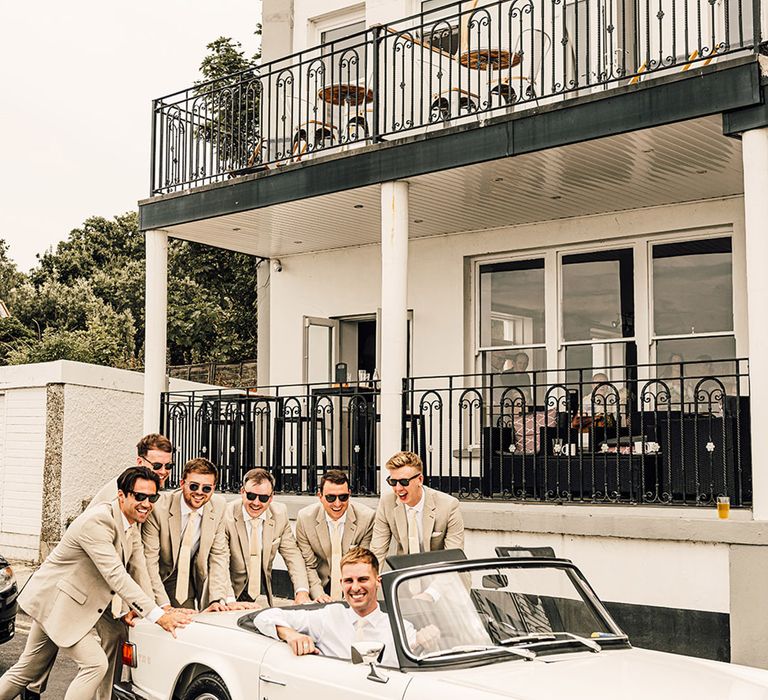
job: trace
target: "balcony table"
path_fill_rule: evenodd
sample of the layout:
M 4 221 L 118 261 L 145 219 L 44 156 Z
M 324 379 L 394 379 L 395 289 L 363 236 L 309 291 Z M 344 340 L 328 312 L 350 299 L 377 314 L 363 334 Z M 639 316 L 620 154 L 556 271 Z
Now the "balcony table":
M 517 66 L 521 63 L 522 57 L 518 52 L 513 53 L 504 49 L 483 48 L 464 51 L 459 59 L 462 66 L 472 69 L 482 70 L 495 69 L 502 70 Z

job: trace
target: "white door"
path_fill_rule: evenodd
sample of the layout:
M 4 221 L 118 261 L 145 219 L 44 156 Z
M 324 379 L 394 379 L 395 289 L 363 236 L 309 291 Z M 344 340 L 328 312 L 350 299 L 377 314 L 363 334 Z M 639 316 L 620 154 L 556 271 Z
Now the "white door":
M 338 355 L 338 340 L 339 322 L 332 319 L 304 316 L 304 358 L 303 379 L 304 383 L 328 383 L 333 381 L 334 368 Z

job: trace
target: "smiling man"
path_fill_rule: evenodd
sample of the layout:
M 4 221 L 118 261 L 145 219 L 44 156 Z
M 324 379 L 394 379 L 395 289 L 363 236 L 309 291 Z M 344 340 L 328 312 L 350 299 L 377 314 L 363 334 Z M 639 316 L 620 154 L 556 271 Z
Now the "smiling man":
M 255 604 L 260 607 L 273 604 L 272 581 L 272 567 L 275 556 L 278 550 L 285 562 L 294 587 L 295 603 L 300 604 L 309 602 L 309 588 L 304 560 L 291 531 L 286 507 L 273 501 L 274 493 L 274 478 L 266 470 L 257 468 L 249 471 L 244 475 L 240 499 L 228 504 L 225 522 L 225 529 L 229 555 L 229 574 L 232 586 L 228 600 Z
M 142 535 L 148 571 L 156 598 L 163 605 L 202 610 L 210 604 L 223 607 L 229 588 L 226 537 L 224 527 L 225 500 L 222 496 L 214 494 L 218 477 L 218 470 L 208 459 L 196 458 L 185 463 L 179 490 L 164 493 L 142 529 Z
M 330 470 L 321 477 L 318 495 L 319 502 L 299 510 L 296 522 L 296 539 L 306 564 L 311 597 L 318 602 L 328 602 L 341 599 L 341 577 L 340 562 L 345 553 L 356 547 L 368 548 L 371 541 L 375 511 L 362 504 L 352 502 L 348 475 L 340 470 Z
M 110 664 L 100 641 L 98 622 L 124 606 L 131 616 L 145 617 L 172 633 L 178 627 L 188 624 L 190 617 L 178 612 L 161 610 L 128 573 L 125 565 L 131 561 L 136 571 L 145 569 L 144 557 L 136 526 L 146 521 L 157 499 L 158 477 L 146 467 L 131 467 L 118 478 L 118 497 L 111 503 L 99 504 L 80 515 L 66 531 L 61 541 L 31 578 L 19 597 L 19 605 L 33 620 L 25 649 L 17 663 L 0 678 L 0 700 L 11 700 L 53 663 L 58 648 L 77 663 L 78 671 L 65 695 L 65 700 L 91 700 L 98 695 L 98 690 Z
M 275 608 L 262 612 L 253 619 L 258 631 L 273 638 L 286 641 L 296 655 L 319 654 L 341 658 L 350 658 L 351 645 L 356 641 L 372 641 L 383 642 L 385 646 L 382 664 L 395 668 L 398 664 L 389 617 L 378 607 L 377 596 L 379 581 L 379 561 L 369 549 L 357 548 L 348 552 L 341 561 L 342 588 L 348 606 L 340 603 L 327 605 L 321 608 L 313 608 L 288 610 Z
M 381 496 L 375 518 L 371 549 L 382 562 L 388 554 L 394 542 L 396 555 L 408 554 L 445 549 L 464 549 L 464 525 L 457 498 L 424 486 L 423 467 L 421 460 L 415 453 L 403 451 L 392 456 L 385 465 L 389 473 L 387 482 L 392 488 L 391 492 Z

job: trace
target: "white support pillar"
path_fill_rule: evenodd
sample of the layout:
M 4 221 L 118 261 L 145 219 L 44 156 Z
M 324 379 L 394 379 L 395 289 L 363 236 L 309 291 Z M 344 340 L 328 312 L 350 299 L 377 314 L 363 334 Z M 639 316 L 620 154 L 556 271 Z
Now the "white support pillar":
M 167 344 L 167 259 L 168 237 L 165 232 L 152 230 L 145 233 L 146 259 L 145 308 L 145 347 L 144 370 L 144 433 L 158 432 L 160 427 L 160 405 L 161 393 L 167 390 L 166 362 Z
M 409 210 L 408 182 L 386 182 L 381 185 L 381 351 L 380 438 L 381 492 L 386 493 L 384 465 L 390 456 L 401 449 L 402 403 L 402 382 L 407 370 L 407 288 L 408 266 Z
M 765 305 L 768 298 L 768 238 L 766 231 L 768 221 L 768 127 L 746 131 L 742 136 L 745 221 L 745 243 L 747 278 L 750 385 L 750 406 L 752 443 L 753 501 L 753 517 L 757 520 L 768 520 L 768 462 L 762 452 L 759 439 L 768 424 L 768 324 L 766 320 Z
M 256 277 L 257 287 L 257 386 L 262 387 L 270 385 L 270 331 L 271 291 L 270 278 L 272 270 L 270 259 L 264 259 L 258 264 Z

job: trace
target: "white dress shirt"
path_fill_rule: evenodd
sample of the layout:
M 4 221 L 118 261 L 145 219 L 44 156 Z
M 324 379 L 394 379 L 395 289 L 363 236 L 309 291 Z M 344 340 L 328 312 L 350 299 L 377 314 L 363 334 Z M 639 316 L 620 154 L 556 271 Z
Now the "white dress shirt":
M 158 619 L 164 615 L 165 613 L 163 609 L 156 605 L 146 616 L 147 620 L 152 623 L 156 623 Z M 124 513 L 121 512 L 122 522 L 124 531 L 124 535 L 128 538 L 128 533 L 133 525 L 129 522 Z M 130 552 L 127 552 L 124 557 L 126 560 L 130 558 Z M 138 533 L 135 536 L 140 537 Z M 138 525 L 134 526 L 138 528 Z
M 196 529 L 193 542 L 191 549 L 193 557 L 199 548 L 203 510 L 205 506 L 195 511 L 201 515 L 194 520 L 194 525 Z M 181 529 L 182 537 L 190 516 L 193 511 L 193 509 L 188 506 L 182 494 L 179 493 L 181 509 Z
M 292 609 L 270 608 L 258 614 L 253 622 L 260 633 L 279 640 L 275 626 L 287 627 L 312 638 L 318 650 L 325 656 L 349 659 L 351 655 L 351 648 L 356 636 L 355 622 L 364 618 L 368 624 L 364 628 L 362 640 L 383 642 L 385 646 L 381 665 L 395 668 L 399 667 L 389 617 L 377 606 L 375 610 L 362 618 L 352 609 L 343 603 L 337 602 L 313 609 Z M 406 622 L 406 630 L 411 646 L 415 637 L 415 630 L 411 624 Z
M 418 530 L 419 543 L 423 543 L 423 514 L 425 502 L 425 493 L 422 487 L 421 494 L 421 498 L 417 504 L 413 507 L 405 505 L 406 513 L 406 519 L 410 510 L 415 513 L 415 517 Z
M 326 512 L 325 515 L 326 521 L 328 528 L 330 537 L 333 533 L 334 523 L 338 523 L 339 533 L 340 540 L 343 538 L 345 522 L 346 518 L 346 511 L 339 519 L 334 521 Z

